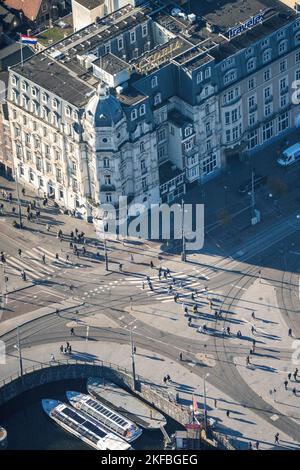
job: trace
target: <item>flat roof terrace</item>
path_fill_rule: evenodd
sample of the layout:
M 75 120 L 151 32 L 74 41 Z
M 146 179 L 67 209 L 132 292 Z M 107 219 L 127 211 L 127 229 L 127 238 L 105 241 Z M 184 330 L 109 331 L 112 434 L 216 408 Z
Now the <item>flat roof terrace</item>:
M 95 88 L 71 73 L 69 69 L 56 61 L 52 61 L 48 56 L 43 53 L 39 53 L 23 63 L 23 68 L 21 64 L 19 64 L 11 69 L 14 70 L 26 79 L 30 80 L 46 90 L 47 90 L 77 107 L 81 107 L 85 105 L 88 100 L 88 97 Z

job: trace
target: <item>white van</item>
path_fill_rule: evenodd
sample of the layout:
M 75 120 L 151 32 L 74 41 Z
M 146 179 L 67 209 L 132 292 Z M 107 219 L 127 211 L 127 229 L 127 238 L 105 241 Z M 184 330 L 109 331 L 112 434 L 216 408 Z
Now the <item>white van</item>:
M 285 167 L 293 164 L 300 159 L 300 143 L 296 143 L 285 150 L 283 151 L 282 155 L 277 161 L 278 164 Z

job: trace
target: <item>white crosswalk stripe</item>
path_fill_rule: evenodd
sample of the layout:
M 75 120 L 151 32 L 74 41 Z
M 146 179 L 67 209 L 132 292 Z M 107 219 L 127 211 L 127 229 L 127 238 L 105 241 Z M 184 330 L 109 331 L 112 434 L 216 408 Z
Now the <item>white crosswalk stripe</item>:
M 57 260 L 55 254 L 41 246 L 33 247 L 32 250 L 25 250 L 19 258 L 8 254 L 6 256 L 6 264 L 11 274 L 19 275 L 24 270 L 28 278 L 35 280 L 53 275 L 56 272 L 64 267 L 70 266 L 75 267 L 72 262 L 62 259 Z M 44 265 L 42 260 L 44 254 L 47 261 Z

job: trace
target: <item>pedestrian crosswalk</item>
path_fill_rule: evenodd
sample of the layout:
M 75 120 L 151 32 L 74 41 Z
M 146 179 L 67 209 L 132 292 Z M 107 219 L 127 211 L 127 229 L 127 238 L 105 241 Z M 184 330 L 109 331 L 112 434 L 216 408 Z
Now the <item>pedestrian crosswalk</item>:
M 155 296 L 156 299 L 162 303 L 174 302 L 174 294 L 178 293 L 180 297 L 180 302 L 191 299 L 191 294 L 197 292 L 205 297 L 208 293 L 205 284 L 205 280 L 200 270 L 196 271 L 193 271 L 192 274 L 181 271 L 173 272 L 167 278 L 161 277 L 161 280 L 159 280 L 157 273 L 149 277 L 153 290 L 150 289 L 145 276 L 134 275 L 121 277 L 117 280 L 99 286 L 84 293 L 83 300 L 91 298 L 98 294 L 107 294 L 112 293 L 112 289 L 123 287 L 130 287 L 137 288 L 146 294 L 144 295 L 151 297 Z M 172 286 L 172 290 L 168 289 L 171 284 Z
M 49 278 L 62 268 L 75 267 L 75 265 L 64 256 L 64 257 L 60 254 L 56 258 L 56 254 L 41 246 L 31 248 L 31 250 L 23 250 L 20 256 L 15 256 L 8 254 L 6 256 L 5 268 L 6 274 L 19 275 L 24 271 L 29 280 L 37 281 L 38 279 Z

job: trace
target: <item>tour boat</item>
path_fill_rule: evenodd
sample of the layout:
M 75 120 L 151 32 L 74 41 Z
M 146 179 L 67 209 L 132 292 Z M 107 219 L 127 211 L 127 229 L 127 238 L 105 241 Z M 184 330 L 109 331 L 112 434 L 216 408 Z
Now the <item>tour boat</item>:
M 111 432 L 122 438 L 128 442 L 131 442 L 138 438 L 142 433 L 142 429 L 130 420 L 124 417 L 119 413 L 110 408 L 89 395 L 83 394 L 79 392 L 69 391 L 66 394 L 68 400 L 76 409 L 82 411 L 90 417 L 97 421 Z
M 94 420 L 82 412 L 75 410 L 70 406 L 57 400 L 49 399 L 42 399 L 42 406 L 47 415 L 52 419 L 60 426 L 70 433 L 83 441 L 88 445 L 97 450 L 127 450 L 131 448 L 129 444 L 119 437 L 107 431 Z

